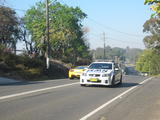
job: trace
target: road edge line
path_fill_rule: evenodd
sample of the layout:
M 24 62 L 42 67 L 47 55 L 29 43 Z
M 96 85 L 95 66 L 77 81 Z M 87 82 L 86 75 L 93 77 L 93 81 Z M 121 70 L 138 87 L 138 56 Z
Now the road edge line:
M 27 95 L 34 93 L 45 91 L 54 89 L 59 88 L 70 86 L 77 84 L 79 84 L 79 82 L 76 82 L 74 83 L 62 85 L 51 87 L 43 88 L 30 91 L 18 93 L 4 96 L 0 96 L 0 100 L 8 99 L 11 98 L 20 96 Z
M 86 120 L 93 115 L 99 111 L 106 107 L 110 104 L 123 96 L 131 91 L 136 88 L 140 85 L 142 85 L 149 81 L 150 80 L 154 78 L 155 77 L 151 77 L 147 79 L 146 79 L 137 85 L 133 87 L 132 87 L 124 92 L 120 94 L 112 99 L 108 101 L 104 104 L 99 107 L 86 115 L 83 117 L 78 120 Z

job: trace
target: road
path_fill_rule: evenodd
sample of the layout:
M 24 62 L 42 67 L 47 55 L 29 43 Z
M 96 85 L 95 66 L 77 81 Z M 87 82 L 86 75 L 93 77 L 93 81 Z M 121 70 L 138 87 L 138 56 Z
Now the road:
M 159 111 L 160 113 L 160 79 L 156 78 L 148 79 L 147 77 L 135 76 L 125 76 L 122 85 L 113 88 L 109 87 L 95 86 L 81 87 L 79 84 L 79 80 L 70 80 L 66 79 L 45 81 L 37 82 L 23 82 L 13 81 L 5 82 L 0 79 L 0 120 L 79 120 L 79 119 L 83 120 L 87 119 L 88 120 L 159 120 L 160 118 Z

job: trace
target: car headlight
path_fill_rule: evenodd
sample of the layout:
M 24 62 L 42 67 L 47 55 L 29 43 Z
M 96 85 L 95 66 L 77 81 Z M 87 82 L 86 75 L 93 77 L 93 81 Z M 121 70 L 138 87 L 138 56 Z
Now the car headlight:
M 87 73 L 82 73 L 82 76 L 87 76 Z
M 110 77 L 110 74 L 103 74 L 102 77 Z

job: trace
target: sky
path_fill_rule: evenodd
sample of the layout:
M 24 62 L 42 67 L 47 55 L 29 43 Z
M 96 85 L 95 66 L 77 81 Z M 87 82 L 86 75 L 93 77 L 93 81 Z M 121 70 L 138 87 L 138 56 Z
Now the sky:
M 87 18 L 83 21 L 83 25 L 89 29 L 89 31 L 86 35 L 91 49 L 95 49 L 99 47 L 103 47 L 104 41 L 103 33 L 105 33 L 105 40 L 106 46 L 108 45 L 112 47 L 117 47 L 126 48 L 127 46 L 131 48 L 139 48 L 144 49 L 145 47 L 143 43 L 143 38 L 147 35 L 143 33 L 143 23 L 150 18 L 151 12 L 151 11 L 149 7 L 150 6 L 144 5 L 144 0 L 112 0 L 58 0 L 56 1 L 63 3 L 61 4 L 66 4 L 69 6 L 73 6 L 73 7 L 77 6 L 81 8 L 83 12 L 87 13 Z M 34 3 L 41 1 L 45 1 L 43 0 L 6 0 L 6 5 L 13 8 L 17 9 L 26 10 L 30 8 L 32 6 L 36 4 Z M 19 16 L 23 16 L 25 13 L 24 11 L 16 10 Z

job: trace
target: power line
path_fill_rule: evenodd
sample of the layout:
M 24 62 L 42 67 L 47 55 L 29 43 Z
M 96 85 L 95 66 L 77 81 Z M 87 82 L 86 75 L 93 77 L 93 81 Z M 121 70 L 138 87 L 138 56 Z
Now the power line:
M 133 44 L 140 44 L 140 42 L 132 41 L 128 41 L 115 38 L 110 37 L 106 37 L 108 38 L 109 41 L 109 39 L 117 42 L 123 42 Z M 93 33 L 90 35 L 93 35 L 97 37 L 99 37 L 99 35 Z
M 126 35 L 132 37 L 143 37 L 143 35 L 135 34 L 124 32 L 113 28 L 100 23 L 89 17 L 88 18 L 89 20 L 97 24 L 98 25 L 99 25 L 104 28 L 108 30 L 108 29 L 118 33 Z
M 116 39 L 117 38 L 107 37 L 111 40 L 118 41 L 130 43 L 133 44 L 131 43 L 137 44 L 141 44 L 138 42 L 133 41 L 135 42 L 132 41 L 128 41 Z
M 139 44 L 138 42 L 130 42 L 122 40 L 120 40 L 113 38 L 109 37 L 109 39 L 117 41 L 126 42 L 130 43 L 134 43 Z M 14 8 L 10 8 L 18 11 L 21 11 L 26 12 L 27 10 L 18 9 Z M 64 1 L 63 2 L 65 5 Z M 99 24 L 99 23 L 98 22 L 98 24 Z M 111 29 L 112 29 L 112 28 L 111 27 Z M 96 36 L 97 36 L 97 35 L 96 34 Z M 136 35 L 136 37 L 137 37 L 137 36 Z
M 113 40 L 111 41 L 115 41 L 116 42 L 106 42 L 108 43 L 107 46 L 115 46 L 119 47 L 119 43 L 123 44 L 124 45 L 125 44 L 127 46 L 134 45 L 135 46 L 140 45 L 143 43 L 139 43 L 131 42 L 127 41 L 118 39 L 107 37 L 107 40 L 109 41 Z M 96 45 L 94 44 L 99 45 L 97 44 L 101 42 L 96 42 L 96 43 L 93 44 Z M 96 38 L 91 38 L 91 40 L 95 39 Z M 101 45 L 102 45 L 102 44 L 101 43 Z M 97 46 L 97 47 L 98 47 L 99 46 Z M 137 47 L 135 47 L 135 48 L 136 48 Z
M 109 29 L 113 31 L 118 32 L 122 34 L 123 34 L 134 37 L 138 37 L 139 36 L 140 38 L 141 35 L 137 35 L 123 32 L 110 27 L 103 25 L 100 23 L 99 23 L 96 21 L 90 18 L 89 19 L 98 25 L 99 25 L 104 28 Z M 112 40 L 116 41 L 120 42 L 118 41 L 132 43 L 138 44 L 140 43 L 133 41 L 135 42 L 130 41 L 130 42 L 118 39 L 109 37 L 108 38 Z M 11 7 L 9 7 L 10 8 L 14 10 L 19 11 L 25 12 L 28 10 L 18 9 Z M 3 5 L 0 6 L 8 7 Z M 63 0 L 60 1 L 63 2 L 65 4 Z M 97 36 L 99 35 L 91 34 Z

